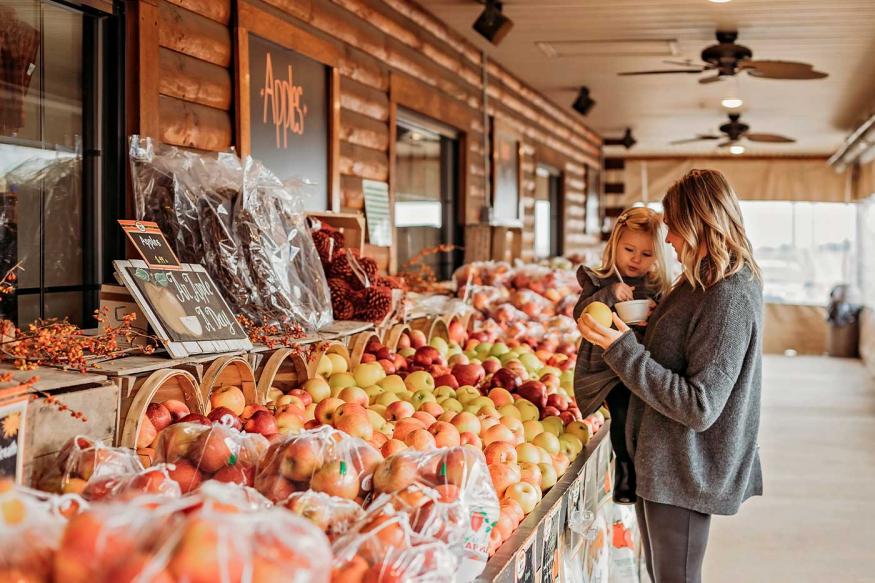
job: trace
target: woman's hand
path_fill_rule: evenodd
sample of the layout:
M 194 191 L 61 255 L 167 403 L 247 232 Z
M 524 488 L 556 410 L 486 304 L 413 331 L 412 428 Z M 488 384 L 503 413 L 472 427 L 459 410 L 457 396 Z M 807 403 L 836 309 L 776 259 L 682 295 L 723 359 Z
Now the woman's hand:
M 611 291 L 614 297 L 618 301 L 630 301 L 634 299 L 634 290 L 635 288 L 624 283 L 616 282 L 611 287 Z
M 603 326 L 597 322 L 588 314 L 584 314 L 578 321 L 578 327 L 584 339 L 595 345 L 607 350 L 610 346 L 630 329 L 620 318 L 616 313 L 613 313 L 613 322 L 617 329 L 608 328 Z

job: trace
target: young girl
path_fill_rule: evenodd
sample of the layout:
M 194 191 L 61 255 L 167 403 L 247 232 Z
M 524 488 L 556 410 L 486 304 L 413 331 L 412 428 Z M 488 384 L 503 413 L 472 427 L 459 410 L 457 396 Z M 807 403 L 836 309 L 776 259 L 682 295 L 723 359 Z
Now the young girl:
M 651 300 L 654 306 L 661 295 L 670 290 L 670 275 L 663 247 L 663 226 L 660 214 L 646 207 L 634 207 L 623 212 L 618 219 L 605 248 L 601 265 L 596 268 L 580 267 L 576 276 L 583 290 L 574 310 L 574 319 L 579 319 L 586 306 L 598 300 L 612 308 L 618 302 L 633 300 Z M 574 380 L 575 396 L 581 412 L 586 416 L 597 409 L 605 401 L 611 414 L 610 436 L 616 459 L 613 497 L 615 502 L 631 504 L 636 500 L 634 467 L 625 440 L 626 411 L 629 403 L 630 393 L 617 376 L 604 362 L 602 349 L 587 342 L 581 342 L 576 365 Z M 643 327 L 633 327 L 638 335 L 643 334 Z

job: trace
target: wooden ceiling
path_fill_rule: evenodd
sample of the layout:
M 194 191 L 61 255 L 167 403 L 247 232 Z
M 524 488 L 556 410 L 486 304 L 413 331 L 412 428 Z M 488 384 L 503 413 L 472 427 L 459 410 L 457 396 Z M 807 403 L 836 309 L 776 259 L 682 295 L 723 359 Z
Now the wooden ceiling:
M 504 0 L 504 13 L 514 21 L 514 27 L 498 48 L 491 45 L 470 28 L 484 6 L 475 0 L 420 0 L 421 4 L 529 84 L 560 105 L 570 108 L 580 86 L 587 85 L 596 104 L 584 121 L 605 137 L 620 137 L 625 127 L 631 127 L 638 143 L 627 155 L 721 155 L 713 142 L 673 146 L 669 141 L 715 132 L 727 116 L 719 101 L 737 91 L 743 100 L 742 119 L 752 127 L 751 131 L 783 134 L 797 139 L 796 144 L 747 144 L 747 155 L 830 155 L 850 131 L 875 108 L 875 0 L 735 0 L 720 5 L 704 0 Z M 756 79 L 745 74 L 719 83 L 700 85 L 697 80 L 710 74 L 618 77 L 620 71 L 674 68 L 663 60 L 700 62 L 700 50 L 714 43 L 717 30 L 738 30 L 738 43 L 751 48 L 755 59 L 806 61 L 830 76 L 824 80 L 796 81 Z

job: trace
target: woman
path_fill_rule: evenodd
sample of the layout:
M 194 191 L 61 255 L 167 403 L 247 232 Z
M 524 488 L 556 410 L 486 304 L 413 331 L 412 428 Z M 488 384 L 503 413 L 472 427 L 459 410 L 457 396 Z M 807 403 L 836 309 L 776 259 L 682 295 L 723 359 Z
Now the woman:
M 604 349 L 604 359 L 632 393 L 626 428 L 627 443 L 637 471 L 636 511 L 641 529 L 648 571 L 654 583 L 699 582 L 712 514 L 734 515 L 744 500 L 763 491 L 757 442 L 761 386 L 762 288 L 760 273 L 745 233 L 737 197 L 721 173 L 711 170 L 692 170 L 671 187 L 663 200 L 664 220 L 669 230 L 665 241 L 673 247 L 683 267 L 683 275 L 650 316 L 643 346 L 615 313 L 614 323 L 618 330 L 606 328 L 585 314 L 578 323 L 585 340 Z

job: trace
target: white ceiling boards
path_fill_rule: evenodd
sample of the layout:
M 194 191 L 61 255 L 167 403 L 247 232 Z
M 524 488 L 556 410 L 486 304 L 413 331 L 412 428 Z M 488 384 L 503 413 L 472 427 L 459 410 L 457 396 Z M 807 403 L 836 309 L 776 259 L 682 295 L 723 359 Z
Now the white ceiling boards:
M 484 6 L 473 0 L 430 0 L 423 5 L 527 83 L 575 115 L 570 106 L 582 84 L 588 86 L 597 104 L 584 120 L 604 137 L 619 137 L 627 126 L 632 127 L 638 143 L 631 152 L 637 155 L 718 155 L 714 142 L 668 145 L 673 140 L 714 132 L 727 118 L 720 101 L 735 92 L 744 100 L 743 119 L 759 132 L 782 134 L 798 140 L 787 144 L 746 144 L 748 155 L 830 154 L 875 104 L 875 4 L 872 0 L 735 0 L 721 5 L 702 0 L 504 0 L 503 11 L 515 25 L 498 47 L 489 44 L 470 27 Z M 826 79 L 799 81 L 759 79 L 743 74 L 732 80 L 703 85 L 697 81 L 710 73 L 619 77 L 618 71 L 683 68 L 662 61 L 701 63 L 700 52 L 715 41 L 716 30 L 738 30 L 738 43 L 752 49 L 754 59 L 803 61 L 830 75 Z

